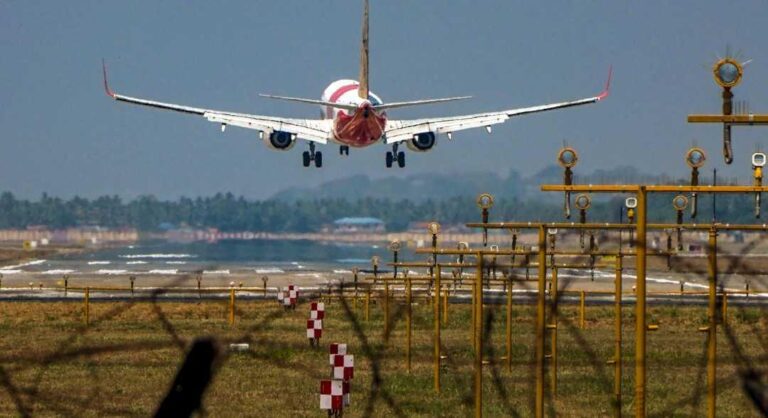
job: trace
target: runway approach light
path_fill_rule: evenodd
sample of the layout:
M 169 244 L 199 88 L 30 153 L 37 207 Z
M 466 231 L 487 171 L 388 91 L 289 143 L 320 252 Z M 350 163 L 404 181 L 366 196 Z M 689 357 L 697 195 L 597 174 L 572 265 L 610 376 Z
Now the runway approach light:
M 699 168 L 703 166 L 706 160 L 706 154 L 703 149 L 697 147 L 693 147 L 687 151 L 685 159 L 687 164 L 692 168 L 690 186 L 699 186 Z M 697 213 L 697 193 L 693 192 L 691 195 L 691 218 L 695 220 Z
M 561 165 L 564 169 L 564 185 L 568 186 L 573 184 L 573 174 L 572 169 L 576 164 L 578 160 L 578 154 L 572 147 L 564 147 L 559 151 L 557 159 L 559 165 Z M 564 211 L 566 219 L 570 219 L 571 214 L 570 207 L 570 192 L 566 191 L 564 194 Z
M 395 264 L 393 267 L 393 277 L 397 279 L 398 269 L 397 265 L 398 261 L 398 255 L 401 248 L 401 244 L 399 240 L 394 240 L 390 242 L 388 247 L 391 252 L 392 250 L 393 256 L 393 263 Z
M 706 160 L 706 155 L 702 148 L 694 147 L 689 149 L 686 155 L 686 163 L 692 168 L 698 169 L 703 166 Z
M 686 196 L 682 195 L 677 195 L 672 199 L 672 204 L 677 214 L 676 219 L 677 225 L 680 225 L 683 223 L 683 211 L 687 208 L 689 200 Z M 682 237 L 682 228 L 679 226 L 676 229 L 677 234 L 678 250 L 681 251 L 683 250 Z
M 716 83 L 725 89 L 729 89 L 739 84 L 743 75 L 743 65 L 732 58 L 728 57 L 718 60 L 713 67 L 713 73 Z
M 588 195 L 584 194 L 580 194 L 576 196 L 575 201 L 576 208 L 579 210 L 580 216 L 580 223 L 586 223 L 586 211 L 591 205 L 591 199 Z M 582 228 L 580 231 L 580 245 L 583 250 L 584 247 L 584 238 L 585 232 Z
M 549 245 L 550 251 L 554 253 L 554 251 L 556 247 L 556 236 L 558 231 L 557 228 L 551 228 L 546 230 L 549 237 Z
M 765 166 L 767 158 L 765 154 L 761 152 L 757 152 L 752 155 L 752 161 L 754 180 L 754 185 L 758 187 L 762 187 L 763 167 Z M 756 191 L 755 196 L 755 217 L 760 219 L 761 205 L 761 193 Z
M 438 234 L 440 231 L 440 224 L 436 222 L 430 222 L 428 226 L 428 230 L 433 236 Z
M 740 83 L 743 75 L 743 70 L 745 63 L 738 62 L 734 57 L 728 56 L 718 60 L 714 65 L 712 70 L 715 81 L 722 89 L 722 116 L 728 116 L 733 114 L 733 94 L 730 90 Z M 731 137 L 731 126 L 728 124 L 724 124 L 723 137 L 723 151 L 726 164 L 731 164 L 733 160 L 733 155 Z
M 493 206 L 494 202 L 493 196 L 487 193 L 484 193 L 479 195 L 476 202 L 478 206 L 482 211 L 482 223 L 487 225 L 489 216 L 489 209 Z M 483 245 L 486 246 L 487 244 L 487 228 L 483 227 Z
M 627 210 L 627 216 L 629 225 L 630 224 L 634 223 L 635 213 L 635 209 L 637 206 L 638 202 L 636 197 L 629 197 L 625 199 L 625 206 Z M 629 229 L 629 246 L 633 248 L 634 242 L 633 229 Z

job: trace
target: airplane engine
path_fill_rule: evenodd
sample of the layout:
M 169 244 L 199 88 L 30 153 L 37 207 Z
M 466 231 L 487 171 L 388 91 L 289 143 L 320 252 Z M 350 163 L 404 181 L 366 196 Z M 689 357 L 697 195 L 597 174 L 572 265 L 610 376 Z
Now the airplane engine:
M 435 138 L 435 134 L 432 132 L 428 132 L 415 135 L 414 138 L 407 142 L 407 145 L 410 150 L 420 152 L 424 152 L 429 150 L 434 147 L 436 142 Z
M 273 131 L 268 134 L 270 135 L 265 135 L 265 141 L 264 141 L 269 148 L 277 150 L 287 150 L 291 148 L 295 145 L 295 139 L 293 134 L 289 132 L 281 131 Z

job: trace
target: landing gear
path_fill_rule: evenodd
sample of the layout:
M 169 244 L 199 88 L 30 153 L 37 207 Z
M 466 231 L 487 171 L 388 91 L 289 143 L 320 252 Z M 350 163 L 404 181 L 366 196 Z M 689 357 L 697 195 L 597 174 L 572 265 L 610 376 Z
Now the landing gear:
M 322 167 L 322 153 L 319 151 L 315 151 L 315 144 L 312 142 L 310 142 L 309 147 L 310 147 L 309 151 L 304 151 L 302 155 L 302 162 L 304 167 L 309 167 L 311 162 L 314 161 L 315 167 L 319 168 Z
M 349 146 L 342 145 L 339 149 L 339 154 L 343 156 L 344 155 L 348 156 L 349 154 Z
M 398 152 L 398 143 L 394 143 L 392 152 L 387 152 L 385 160 L 387 168 L 391 168 L 394 162 L 396 161 L 398 166 L 401 168 L 405 167 L 405 152 Z

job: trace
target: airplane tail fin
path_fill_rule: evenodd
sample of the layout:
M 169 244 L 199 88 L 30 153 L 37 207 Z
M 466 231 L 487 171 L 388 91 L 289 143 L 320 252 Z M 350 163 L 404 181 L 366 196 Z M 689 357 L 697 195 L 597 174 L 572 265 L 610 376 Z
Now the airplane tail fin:
M 360 68 L 358 94 L 359 97 L 367 100 L 369 95 L 369 0 L 364 0 L 364 9 L 362 27 L 362 38 L 360 60 Z

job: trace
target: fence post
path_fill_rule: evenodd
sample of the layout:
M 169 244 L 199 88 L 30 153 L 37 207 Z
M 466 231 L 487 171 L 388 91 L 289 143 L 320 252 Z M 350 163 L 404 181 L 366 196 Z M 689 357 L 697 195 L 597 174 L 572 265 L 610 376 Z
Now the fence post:
M 371 291 L 369 286 L 366 291 L 365 300 L 365 321 L 367 322 L 369 321 L 370 309 L 370 301 Z
M 447 326 L 448 322 L 448 311 L 449 299 L 448 295 L 449 289 L 449 285 L 446 285 L 445 289 L 443 292 L 443 311 L 442 313 L 443 325 Z
M 622 399 L 621 395 L 622 365 L 622 302 L 623 282 L 622 272 L 623 268 L 622 261 L 622 255 L 618 254 L 616 258 L 615 271 L 615 302 L 614 300 L 615 324 L 614 334 L 615 342 L 614 373 L 614 416 L 620 418 L 621 416 Z
M 440 301 L 439 295 L 440 289 L 439 290 L 441 270 L 440 265 L 436 265 L 434 270 L 435 278 L 434 290 L 438 296 L 434 300 L 433 308 L 434 336 L 433 370 L 434 374 L 434 387 L 436 393 L 440 393 L 440 338 L 441 340 L 440 331 L 440 315 L 439 311 Z
M 406 277 L 406 308 L 407 318 L 406 325 L 407 343 L 406 358 L 407 370 L 409 374 L 411 371 L 411 355 L 412 333 L 412 292 L 411 279 Z
M 474 372 L 475 370 L 474 388 L 475 416 L 477 418 L 482 417 L 482 386 L 483 382 L 482 375 L 483 344 L 482 340 L 483 328 L 483 267 L 484 261 L 482 252 L 478 252 L 477 257 L 477 267 L 475 285 L 476 300 L 475 303 L 475 327 L 474 331 L 475 347 Z
M 84 293 L 84 305 L 85 325 L 89 326 L 90 319 L 89 298 L 89 291 L 90 291 L 89 287 L 86 287 Z
M 581 292 L 580 290 L 580 306 L 579 321 L 579 325 L 580 329 L 584 330 L 585 328 L 585 304 L 586 292 L 582 290 Z
M 233 327 L 235 320 L 235 289 L 231 287 L 230 292 L 229 314 L 229 325 Z
M 550 326 L 551 332 L 551 358 L 550 365 L 551 381 L 550 390 L 553 398 L 556 398 L 557 392 L 557 368 L 558 360 L 557 356 L 558 318 L 558 270 L 556 266 L 552 266 L 551 293 L 550 291 L 551 303 L 551 322 Z
M 547 265 L 546 254 L 546 227 L 540 224 L 538 234 L 538 282 L 537 305 L 536 334 L 536 370 L 535 417 L 540 418 L 544 417 L 544 387 L 545 359 L 544 349 L 546 316 L 545 307 L 545 294 Z
M 473 282 L 471 286 L 471 320 L 470 339 L 473 343 L 473 349 L 474 347 L 474 340 L 476 321 L 475 322 L 476 312 L 476 287 Z
M 509 277 L 509 283 L 506 290 L 507 295 L 506 318 L 506 345 L 507 357 L 506 359 L 507 371 L 511 371 L 512 360 L 512 340 L 511 336 L 512 332 L 511 330 L 512 326 L 512 303 L 513 287 L 512 274 Z
M 390 319 L 389 294 L 389 282 L 388 278 L 384 278 L 384 334 L 385 338 L 388 338 L 389 332 Z
M 716 360 L 717 352 L 716 333 L 717 329 L 716 312 L 716 297 L 718 276 L 717 265 L 717 232 L 714 227 L 709 230 L 708 255 L 709 293 L 708 308 L 708 340 L 707 355 L 708 359 L 707 366 L 707 416 L 714 418 L 716 415 Z
M 723 291 L 722 296 L 722 323 L 723 325 L 727 325 L 727 321 L 728 301 L 728 297 L 727 292 Z

